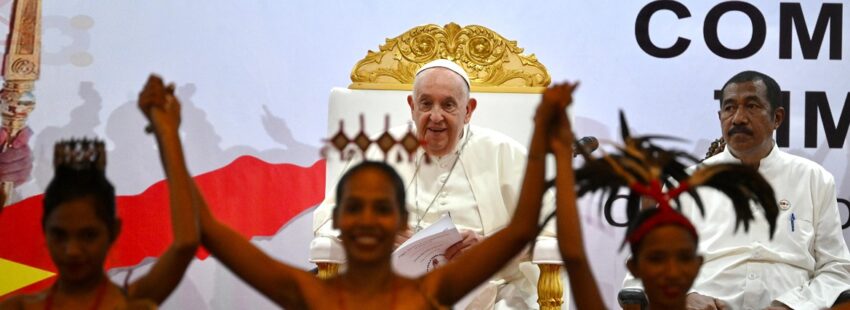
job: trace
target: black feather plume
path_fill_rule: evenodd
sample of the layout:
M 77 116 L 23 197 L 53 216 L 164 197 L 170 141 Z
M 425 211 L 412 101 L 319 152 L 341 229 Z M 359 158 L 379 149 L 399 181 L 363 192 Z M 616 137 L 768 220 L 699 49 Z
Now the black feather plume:
M 613 218 L 611 206 L 614 200 L 622 197 L 621 188 L 628 188 L 637 183 L 648 189 L 653 182 L 658 182 L 670 190 L 681 184 L 687 184 L 684 192 L 693 198 L 698 209 L 704 216 L 704 205 L 695 188 L 701 186 L 712 187 L 722 192 L 731 199 L 736 215 L 736 227 L 743 225 L 746 232 L 754 216 L 749 206 L 751 201 L 760 204 L 770 225 L 771 237 L 775 229 L 778 210 L 772 188 L 756 169 L 739 164 L 723 164 L 701 167 L 692 174 L 688 173 L 688 167 L 696 165 L 700 160 L 684 151 L 668 150 L 652 143 L 657 140 L 685 141 L 676 137 L 657 135 L 632 137 L 625 116 L 621 110 L 620 115 L 620 123 L 623 145 L 617 148 L 619 153 L 592 157 L 582 151 L 585 161 L 583 166 L 575 170 L 577 193 L 579 197 L 592 192 L 602 192 L 604 200 L 600 208 L 609 224 L 622 227 L 624 223 L 616 223 Z M 629 220 L 640 210 L 641 194 L 632 189 L 627 196 L 626 214 Z M 680 206 L 678 195 L 670 198 L 676 202 L 675 206 Z M 669 200 L 662 203 L 669 206 Z

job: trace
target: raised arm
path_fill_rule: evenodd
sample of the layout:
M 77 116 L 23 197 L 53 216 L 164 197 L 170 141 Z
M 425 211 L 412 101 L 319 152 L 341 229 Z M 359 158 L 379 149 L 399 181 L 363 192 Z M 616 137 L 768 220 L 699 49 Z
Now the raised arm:
M 572 149 L 573 137 L 568 118 L 562 112 L 556 121 L 558 125 L 554 127 L 551 135 L 550 146 L 556 158 L 556 201 L 557 235 L 559 247 L 565 268 L 568 272 L 570 287 L 573 295 L 582 297 L 574 299 L 578 309 L 605 309 L 589 264 L 584 248 L 579 214 L 577 208 L 574 177 L 572 163 L 573 153 Z
M 308 272 L 292 267 L 274 259 L 251 243 L 246 238 L 219 221 L 213 216 L 202 199 L 198 199 L 200 203 L 200 219 L 202 230 L 202 244 L 231 271 L 248 284 L 284 308 L 303 308 L 301 292 L 303 287 L 316 287 L 321 285 L 320 280 Z M 193 184 L 194 194 L 200 198 L 201 194 Z
M 545 190 L 544 181 L 548 134 L 557 113 L 562 113 L 571 100 L 571 93 L 574 86 L 569 84 L 550 87 L 544 94 L 543 99 L 536 112 L 534 129 L 529 150 L 528 160 L 516 211 L 508 225 L 448 264 L 424 276 L 422 283 L 423 289 L 442 304 L 453 304 L 498 271 L 532 241 L 538 232 L 538 222 L 542 197 Z M 567 96 L 558 97 L 563 94 Z
M 305 308 L 302 302 L 301 293 L 305 287 L 315 288 L 321 285 L 320 281 L 313 275 L 307 272 L 287 265 L 274 259 L 251 243 L 248 239 L 216 219 L 207 206 L 193 179 L 187 178 L 187 185 L 183 187 L 191 195 L 192 203 L 198 211 L 198 217 L 200 225 L 200 238 L 203 245 L 208 250 L 231 271 L 248 284 L 284 308 L 291 308 L 300 309 Z M 174 140 L 178 138 L 175 131 Z
M 179 283 L 196 252 L 200 241 L 200 232 L 197 216 L 197 210 L 193 207 L 189 173 L 186 167 L 178 131 L 180 120 L 179 104 L 173 96 L 173 88 L 166 88 L 160 78 L 152 75 L 139 96 L 139 107 L 149 120 L 158 143 L 159 150 L 169 189 L 173 242 L 148 273 L 130 285 L 128 295 L 133 299 L 149 299 L 160 304 L 169 296 Z

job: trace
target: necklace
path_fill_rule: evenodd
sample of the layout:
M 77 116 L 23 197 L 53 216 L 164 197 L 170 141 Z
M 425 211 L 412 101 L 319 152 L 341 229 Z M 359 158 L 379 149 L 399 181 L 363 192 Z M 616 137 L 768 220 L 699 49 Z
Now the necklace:
M 414 234 L 422 230 L 421 222 L 428 213 L 436 201 L 436 200 L 443 191 L 456 166 L 465 147 L 469 141 L 472 135 L 471 127 L 467 124 L 466 131 L 466 136 L 462 144 L 455 153 L 455 158 L 446 177 L 441 183 L 440 187 L 423 212 L 419 212 L 420 209 L 418 195 L 419 194 L 418 187 L 418 175 L 420 171 L 422 160 L 426 154 L 423 153 L 417 160 L 416 168 L 412 179 L 408 185 L 406 191 L 409 190 L 410 186 L 415 184 L 414 189 L 414 197 L 417 216 L 417 221 L 414 227 Z
M 100 305 L 104 297 L 107 286 L 107 279 L 102 279 L 100 284 L 97 290 L 95 301 L 91 308 L 92 310 L 96 310 L 100 308 Z M 45 310 L 52 310 L 54 296 L 59 287 L 54 283 L 47 295 L 45 303 Z

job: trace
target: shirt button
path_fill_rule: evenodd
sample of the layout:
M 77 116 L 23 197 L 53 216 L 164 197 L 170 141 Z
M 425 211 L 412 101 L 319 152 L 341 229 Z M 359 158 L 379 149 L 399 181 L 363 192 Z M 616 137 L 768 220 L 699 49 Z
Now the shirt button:
M 757 279 L 759 277 L 756 274 L 752 273 L 751 272 L 748 276 L 748 279 L 753 280 Z
M 445 176 L 441 176 L 439 179 L 441 183 L 445 183 L 447 179 L 447 177 Z
M 442 201 L 441 200 L 440 205 L 444 206 L 448 203 L 446 201 Z

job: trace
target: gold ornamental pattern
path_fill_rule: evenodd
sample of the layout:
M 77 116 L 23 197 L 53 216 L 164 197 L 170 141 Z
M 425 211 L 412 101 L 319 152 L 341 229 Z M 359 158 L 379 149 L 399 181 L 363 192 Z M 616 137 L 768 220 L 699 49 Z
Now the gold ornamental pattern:
M 488 28 L 476 25 L 461 27 L 454 22 L 443 26 L 432 24 L 415 27 L 397 37 L 389 39 L 379 47 L 379 51 L 368 51 L 366 57 L 357 62 L 351 73 L 352 89 L 410 89 L 414 79 L 414 74 L 422 65 L 437 59 L 448 59 L 460 65 L 468 73 L 474 91 L 511 92 L 540 92 L 551 83 L 551 79 L 546 69 L 536 58 L 535 54 L 527 55 L 523 54 L 523 49 L 518 46 L 516 41 L 509 40 Z

